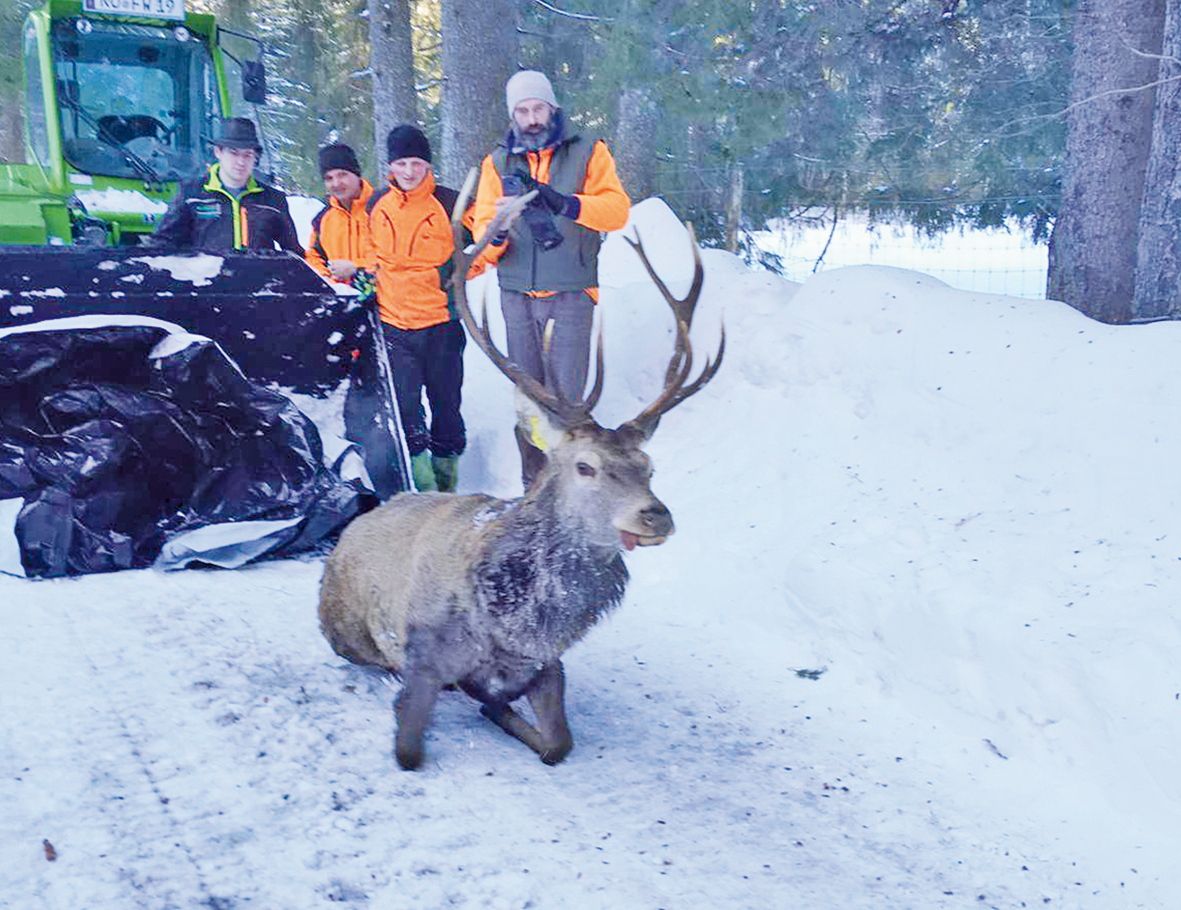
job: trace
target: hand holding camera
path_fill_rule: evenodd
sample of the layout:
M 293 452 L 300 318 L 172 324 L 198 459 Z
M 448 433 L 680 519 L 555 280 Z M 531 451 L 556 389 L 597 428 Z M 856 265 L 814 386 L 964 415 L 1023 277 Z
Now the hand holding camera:
M 574 219 L 578 214 L 581 204 L 576 196 L 563 194 L 525 174 L 510 174 L 501 179 L 505 196 L 517 196 L 529 192 L 536 192 L 537 196 L 524 211 L 522 216 L 532 235 L 534 243 L 546 251 L 555 248 L 564 241 L 553 220 L 555 214 Z
M 576 195 L 565 195 L 555 190 L 547 184 L 534 181 L 531 188 L 538 191 L 538 201 L 546 206 L 552 214 L 565 217 L 571 220 L 577 219 L 581 207 L 580 201 Z

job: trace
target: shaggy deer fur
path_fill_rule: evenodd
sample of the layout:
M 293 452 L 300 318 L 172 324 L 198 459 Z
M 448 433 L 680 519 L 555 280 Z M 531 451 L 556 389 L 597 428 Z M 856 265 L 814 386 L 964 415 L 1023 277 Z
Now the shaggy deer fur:
M 423 760 L 423 737 L 440 690 L 455 685 L 482 704 L 483 714 L 531 748 L 549 765 L 561 761 L 574 745 L 564 711 L 564 675 L 560 655 L 622 599 L 628 576 L 621 552 L 663 542 L 674 530 L 671 513 L 650 491 L 651 465 L 639 446 L 651 435 L 663 413 L 703 387 L 719 367 L 725 343 L 694 382 L 686 384 L 691 367 L 689 324 L 703 276 L 695 243 L 695 280 L 687 298 L 677 301 L 653 273 L 640 244 L 633 244 L 677 316 L 677 343 L 662 395 L 638 417 L 614 430 L 602 428 L 589 417 L 602 386 L 602 342 L 599 338 L 596 385 L 588 398 L 565 402 L 514 366 L 496 348 L 467 305 L 462 280 L 455 281 L 456 302 L 472 336 L 499 367 L 565 431 L 562 440 L 548 452 L 547 464 L 522 498 L 508 501 L 484 495 L 401 494 L 351 523 L 326 563 L 318 608 L 322 630 L 336 652 L 351 661 L 385 668 L 403 681 L 396 704 L 395 756 L 402 769 L 416 769 Z M 515 712 L 510 703 L 526 695 L 536 716 L 536 727 Z M 467 254 L 457 248 L 455 276 L 464 276 L 482 246 Z

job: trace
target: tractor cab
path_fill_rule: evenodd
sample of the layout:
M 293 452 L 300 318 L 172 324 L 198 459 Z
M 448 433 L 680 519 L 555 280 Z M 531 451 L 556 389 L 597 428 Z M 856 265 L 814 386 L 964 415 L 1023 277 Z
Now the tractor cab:
M 214 119 L 221 115 L 212 56 L 207 41 L 181 24 L 169 27 L 79 17 L 54 21 L 51 36 L 52 65 L 60 124 L 62 156 L 76 173 L 133 179 L 150 183 L 172 182 L 199 170 L 208 158 L 202 138 L 212 135 Z
M 25 19 L 21 41 L 23 87 L 19 105 L 24 119 L 24 160 L 0 165 L 0 244 L 68 244 L 79 241 L 119 245 L 134 244 L 153 229 L 181 179 L 201 172 L 211 159 L 211 139 L 218 119 L 231 116 L 231 94 L 258 106 L 266 97 L 261 41 L 218 26 L 213 16 L 185 11 L 185 0 L 49 0 Z M 225 41 L 256 51 L 256 60 L 230 52 Z

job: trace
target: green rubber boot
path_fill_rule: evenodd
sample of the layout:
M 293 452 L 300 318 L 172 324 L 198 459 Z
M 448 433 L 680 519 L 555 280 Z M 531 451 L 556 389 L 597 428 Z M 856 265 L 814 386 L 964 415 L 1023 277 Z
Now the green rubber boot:
M 411 457 L 411 472 L 416 490 L 420 492 L 436 491 L 439 489 L 429 452 L 425 450 Z
M 432 456 L 432 465 L 437 484 L 437 489 L 441 492 L 455 492 L 457 485 L 459 456 Z

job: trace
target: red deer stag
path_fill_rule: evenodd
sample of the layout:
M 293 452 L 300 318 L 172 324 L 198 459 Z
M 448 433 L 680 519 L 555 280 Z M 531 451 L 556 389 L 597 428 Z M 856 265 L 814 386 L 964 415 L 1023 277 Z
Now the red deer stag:
M 564 438 L 548 452 L 547 463 L 522 499 L 504 500 L 485 495 L 401 494 L 351 523 L 327 561 L 321 585 L 319 612 L 322 631 L 337 653 L 351 661 L 386 668 L 403 682 L 396 704 L 395 756 L 402 769 L 416 769 L 423 761 L 423 739 L 436 698 L 443 688 L 455 686 L 482 704 L 482 714 L 533 749 L 547 765 L 562 761 L 574 744 L 565 717 L 562 654 L 622 598 L 628 576 L 621 552 L 664 542 L 674 529 L 670 510 L 650 491 L 651 466 L 640 446 L 651 436 L 663 414 L 701 389 L 717 372 L 724 350 L 724 330 L 717 355 L 691 383 L 690 322 L 704 273 L 694 240 L 695 279 L 685 299 L 676 299 L 654 272 L 639 242 L 631 242 L 676 316 L 676 343 L 662 393 L 636 417 L 615 429 L 602 428 L 589 416 L 603 387 L 602 332 L 598 338 L 596 382 L 589 396 L 568 402 L 520 370 L 498 350 L 488 334 L 486 304 L 483 324 L 477 323 L 467 303 L 463 278 L 484 244 L 465 252 L 456 243 L 454 295 L 468 332 L 504 374 L 547 413 Z M 510 704 L 524 694 L 536 714 L 536 727 L 516 712 Z M 471 189 L 474 171 L 454 212 L 463 213 Z M 504 222 L 498 220 L 484 235 L 486 243 Z

